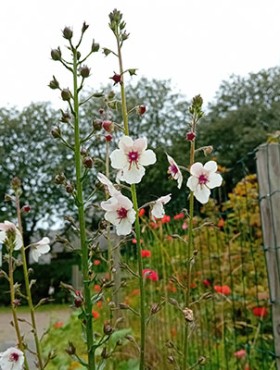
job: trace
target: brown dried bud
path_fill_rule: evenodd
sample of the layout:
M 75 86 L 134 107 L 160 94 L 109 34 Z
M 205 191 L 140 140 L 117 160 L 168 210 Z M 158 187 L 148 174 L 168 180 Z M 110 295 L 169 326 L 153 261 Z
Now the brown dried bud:
M 129 309 L 129 306 L 127 304 L 123 303 L 119 303 L 119 308 L 122 309 Z
M 200 365 L 204 365 L 206 362 L 206 357 L 202 356 L 200 356 L 198 360 L 198 364 Z
M 87 66 L 85 65 L 80 68 L 80 73 L 83 78 L 85 78 L 89 77 L 90 73 L 90 68 Z
M 70 182 L 66 182 L 68 183 L 65 185 L 65 188 L 66 192 L 70 194 L 73 193 L 74 189 L 73 183 L 72 185 Z
M 60 49 L 59 47 L 56 49 L 52 49 L 51 52 L 51 56 L 54 61 L 58 61 L 61 60 L 62 54 Z
M 192 310 L 186 307 L 186 308 L 183 309 L 182 312 L 186 321 L 189 322 L 193 322 L 194 319 L 193 312 Z
M 61 117 L 60 121 L 64 123 L 69 123 L 71 119 L 71 116 L 69 112 L 65 112 L 61 110 Z
M 29 213 L 31 209 L 30 205 L 26 204 L 21 208 L 21 211 L 25 213 Z
M 17 190 L 21 188 L 21 181 L 18 177 L 14 177 L 11 182 L 11 186 L 13 190 Z
M 106 136 L 105 134 L 105 141 L 107 142 L 111 142 L 113 137 L 111 134 L 107 134 Z
M 204 155 L 206 156 L 212 153 L 213 149 L 213 146 L 205 146 L 203 149 Z
M 82 306 L 84 301 L 83 295 L 82 295 L 81 291 L 77 290 L 75 293 L 74 298 L 74 304 L 76 308 L 78 308 Z
M 92 168 L 93 166 L 94 161 L 93 161 L 92 157 L 88 156 L 87 156 L 83 158 L 83 164 L 85 168 Z
M 58 89 L 60 88 L 58 80 L 54 77 L 56 76 L 53 76 L 53 78 L 50 82 L 48 86 L 52 89 Z
M 73 343 L 71 341 L 70 343 L 69 341 L 68 346 L 65 350 L 67 354 L 68 353 L 70 355 L 75 355 L 76 351 L 76 349 Z
M 155 314 L 160 311 L 161 307 L 158 303 L 156 303 L 152 305 L 151 310 L 151 314 Z
M 71 99 L 72 95 L 70 90 L 69 89 L 68 87 L 67 89 L 63 89 L 61 92 L 61 96 L 63 101 L 69 101 Z
M 110 353 L 108 353 L 106 347 L 104 347 L 101 353 L 101 357 L 104 359 L 106 359 L 110 357 Z
M 103 327 L 103 330 L 104 334 L 109 336 L 110 335 L 114 332 L 114 330 L 110 324 L 109 323 L 105 323 Z
M 93 129 L 97 131 L 101 130 L 102 126 L 102 120 L 98 119 L 95 119 L 92 124 L 93 125 Z
M 169 363 L 171 363 L 171 364 L 175 363 L 175 361 L 174 357 L 170 355 L 170 356 L 167 357 Z
M 72 32 L 71 28 L 67 27 L 65 27 L 63 31 L 63 37 L 68 40 L 72 40 L 71 39 L 73 36 L 73 30 Z
M 122 77 L 121 75 L 114 72 L 114 75 L 111 77 L 109 78 L 112 79 L 114 81 L 114 85 L 115 85 L 122 82 Z
M 59 127 L 55 126 L 56 127 L 53 127 L 51 131 L 51 135 L 56 139 L 56 138 L 60 138 L 61 136 L 61 131 Z
M 13 302 L 13 306 L 16 307 L 20 306 L 21 302 L 20 299 L 14 299 Z
M 54 180 L 56 184 L 63 184 L 65 182 L 66 178 L 64 174 L 65 173 L 61 173 L 57 175 L 56 175 Z

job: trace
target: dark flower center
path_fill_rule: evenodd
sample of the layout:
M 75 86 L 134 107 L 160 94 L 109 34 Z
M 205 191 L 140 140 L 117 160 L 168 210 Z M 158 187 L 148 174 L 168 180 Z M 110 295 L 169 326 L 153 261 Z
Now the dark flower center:
M 202 174 L 201 174 L 198 179 L 200 185 L 203 185 L 207 183 L 208 181 L 208 179 L 206 175 Z
M 137 162 L 139 158 L 139 155 L 137 151 L 132 151 L 128 153 L 128 159 L 130 163 L 135 162 Z
M 123 219 L 127 217 L 127 211 L 128 213 L 127 209 L 126 209 L 123 207 L 117 210 L 118 217 L 119 219 Z
M 169 172 L 174 175 L 176 175 L 178 172 L 178 167 L 174 164 L 173 164 L 169 166 Z
M 17 362 L 19 359 L 19 354 L 15 352 L 14 352 L 10 354 L 9 358 L 11 362 Z

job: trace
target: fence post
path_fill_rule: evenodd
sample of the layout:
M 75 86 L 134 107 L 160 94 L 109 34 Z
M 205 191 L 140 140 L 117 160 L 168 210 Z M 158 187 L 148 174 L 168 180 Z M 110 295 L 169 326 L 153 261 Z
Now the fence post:
M 263 236 L 264 250 L 267 268 L 270 294 L 270 301 L 272 309 L 272 318 L 276 364 L 277 369 L 280 370 L 280 143 L 272 143 L 260 145 L 257 150 L 256 156 L 257 164 L 257 174 L 259 186 L 259 195 L 261 216 Z

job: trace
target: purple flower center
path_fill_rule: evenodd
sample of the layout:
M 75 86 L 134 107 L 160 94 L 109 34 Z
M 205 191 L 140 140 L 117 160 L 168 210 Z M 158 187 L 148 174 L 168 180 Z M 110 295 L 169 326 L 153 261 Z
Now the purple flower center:
M 17 362 L 19 359 L 19 354 L 15 352 L 14 352 L 10 354 L 9 359 L 11 362 Z
M 178 172 L 178 167 L 174 164 L 173 164 L 169 166 L 169 171 L 172 175 L 176 175 Z
M 121 208 L 117 210 L 118 217 L 119 219 L 123 219 L 127 217 L 127 211 L 128 213 L 127 209 L 126 209 L 123 207 L 121 207 Z
M 132 151 L 128 153 L 128 159 L 130 163 L 135 162 L 137 162 L 139 158 L 139 155 L 137 151 Z
M 206 184 L 208 181 L 208 179 L 206 175 L 202 174 L 198 177 L 199 184 L 202 185 Z

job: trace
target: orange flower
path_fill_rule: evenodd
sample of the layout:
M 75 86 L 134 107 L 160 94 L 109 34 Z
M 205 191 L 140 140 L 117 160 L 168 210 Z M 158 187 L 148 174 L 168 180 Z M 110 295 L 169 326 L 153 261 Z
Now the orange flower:
M 102 301 L 100 300 L 98 301 L 97 301 L 96 305 L 98 308 L 102 308 Z
M 62 321 L 58 321 L 54 323 L 53 326 L 53 327 L 57 329 L 63 327 L 64 323 Z
M 184 218 L 185 216 L 185 215 L 182 211 L 181 213 L 174 215 L 173 219 L 174 217 L 174 220 L 179 220 Z
M 149 250 L 141 250 L 141 255 L 143 258 L 147 258 L 151 257 L 151 251 Z
M 224 219 L 222 218 L 220 218 L 217 224 L 217 225 L 220 229 L 224 227 L 225 223 Z
M 93 264 L 96 266 L 100 265 L 101 261 L 99 260 L 95 260 L 94 259 Z
M 101 291 L 101 286 L 97 284 L 95 284 L 93 288 L 93 290 L 97 293 Z
M 98 319 L 100 316 L 99 312 L 98 312 L 94 310 L 92 310 L 92 315 L 94 319 Z
M 214 286 L 214 290 L 218 293 L 225 295 L 229 295 L 231 294 L 231 290 L 229 286 L 225 285 L 221 286 Z
M 254 316 L 259 317 L 264 317 L 268 315 L 268 309 L 265 307 L 254 307 L 252 311 Z
M 143 217 L 145 214 L 145 209 L 143 208 L 141 208 L 138 213 L 139 217 Z

